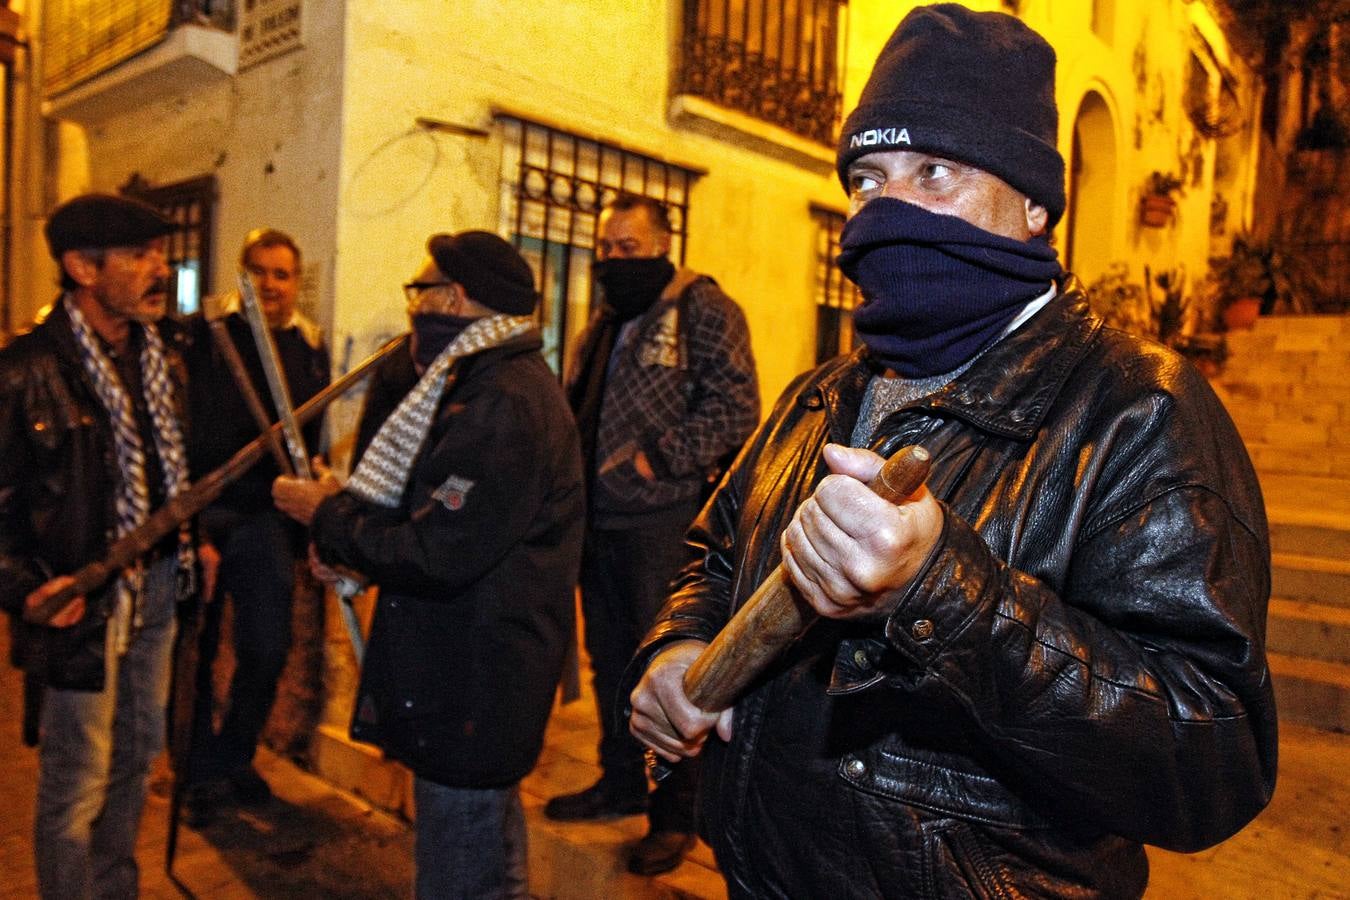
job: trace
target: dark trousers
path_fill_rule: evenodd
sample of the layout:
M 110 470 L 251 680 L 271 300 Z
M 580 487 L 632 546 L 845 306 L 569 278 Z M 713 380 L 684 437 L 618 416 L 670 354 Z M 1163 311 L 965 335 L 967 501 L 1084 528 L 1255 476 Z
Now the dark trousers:
M 620 529 L 588 529 L 581 570 L 582 607 L 586 647 L 591 661 L 594 688 L 601 728 L 599 755 L 604 779 L 616 790 L 639 796 L 648 790 L 643 746 L 628 732 L 626 716 L 627 698 L 620 696 L 624 671 L 667 597 L 669 584 L 684 560 L 683 535 L 697 511 L 693 500 L 675 509 L 650 517 L 639 527 Z M 698 763 L 691 759 L 673 767 L 672 774 L 658 784 L 650 799 L 649 818 L 652 830 L 693 833 Z
M 274 509 L 249 514 L 213 507 L 203 514 L 203 527 L 221 554 L 216 597 L 230 596 L 232 607 L 232 641 L 236 664 L 230 685 L 228 704 L 219 734 L 212 734 L 211 672 L 220 641 L 222 602 L 209 604 L 202 630 L 192 772 L 194 778 L 211 778 L 251 764 L 257 742 L 272 708 L 280 675 L 285 665 L 292 638 L 292 602 L 295 579 L 295 532 L 290 520 Z

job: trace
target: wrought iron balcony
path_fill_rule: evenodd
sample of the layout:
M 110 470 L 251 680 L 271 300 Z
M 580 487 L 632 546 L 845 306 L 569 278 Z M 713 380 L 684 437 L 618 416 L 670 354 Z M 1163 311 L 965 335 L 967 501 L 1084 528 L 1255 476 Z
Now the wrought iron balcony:
M 45 45 L 43 73 L 43 91 L 50 97 L 88 80 L 159 43 L 175 28 L 181 25 L 193 25 L 230 31 L 234 26 L 234 0 L 49 0 L 44 6 L 43 30 Z
M 842 99 L 838 84 L 839 14 L 845 0 L 685 0 L 681 58 L 677 79 L 677 93 L 697 95 L 827 146 L 832 146 Z

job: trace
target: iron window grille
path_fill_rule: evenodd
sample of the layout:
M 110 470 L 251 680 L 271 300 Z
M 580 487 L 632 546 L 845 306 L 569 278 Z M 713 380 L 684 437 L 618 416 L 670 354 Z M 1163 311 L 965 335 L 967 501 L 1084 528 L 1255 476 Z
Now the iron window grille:
M 174 281 L 170 295 L 175 298 L 174 311 L 184 316 L 200 311 L 202 297 L 210 284 L 213 241 L 213 211 L 217 196 L 216 178 L 210 175 L 159 187 L 152 187 L 136 174 L 120 189 L 123 194 L 139 199 L 156 208 L 175 224 L 175 228 L 167 237 L 168 262 Z
M 839 239 L 845 223 L 845 216 L 837 211 L 812 205 L 811 215 L 817 226 L 816 233 L 816 360 L 818 364 L 838 355 L 850 352 L 857 343 L 852 323 L 852 312 L 862 300 L 861 292 L 838 268 L 836 261 L 839 251 Z
M 745 113 L 827 146 L 832 146 L 841 107 L 839 79 L 840 13 L 847 0 L 684 0 L 682 54 L 677 79 L 677 92 L 700 96 L 718 104 Z
M 498 115 L 503 142 L 501 191 L 505 230 L 534 271 L 541 290 L 540 321 L 544 339 L 544 355 L 555 372 L 562 373 L 570 360 L 569 347 L 589 316 L 593 298 L 590 270 L 593 258 L 598 215 L 603 206 L 622 192 L 651 197 L 665 203 L 672 225 L 671 258 L 679 264 L 684 263 L 690 187 L 702 172 L 516 116 Z

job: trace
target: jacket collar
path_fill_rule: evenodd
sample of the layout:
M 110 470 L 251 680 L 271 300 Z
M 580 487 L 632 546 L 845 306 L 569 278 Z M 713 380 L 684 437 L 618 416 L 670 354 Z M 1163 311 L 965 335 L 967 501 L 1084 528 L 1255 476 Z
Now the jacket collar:
M 1059 284 L 1059 294 L 1025 324 L 987 350 L 970 369 L 915 406 L 956 416 L 987 432 L 1014 439 L 1029 440 L 1040 427 L 1051 405 L 1103 324 L 1089 309 L 1083 288 L 1075 277 L 1067 273 Z M 817 385 L 820 393 L 815 401 L 802 397 L 803 405 L 824 404 L 830 412 L 832 439 L 847 441 L 872 370 L 862 347 L 824 375 Z

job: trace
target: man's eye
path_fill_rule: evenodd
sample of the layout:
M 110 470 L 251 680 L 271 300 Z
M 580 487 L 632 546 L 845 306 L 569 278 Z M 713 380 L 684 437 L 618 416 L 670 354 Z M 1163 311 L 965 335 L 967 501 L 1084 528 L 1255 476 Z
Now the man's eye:
M 863 173 L 855 173 L 849 175 L 849 181 L 850 193 L 855 194 L 872 192 L 880 188 L 882 184 L 880 179 L 871 174 Z
M 946 178 L 953 174 L 953 167 L 947 163 L 941 162 L 928 162 L 923 167 L 923 177 L 927 180 L 936 180 Z

